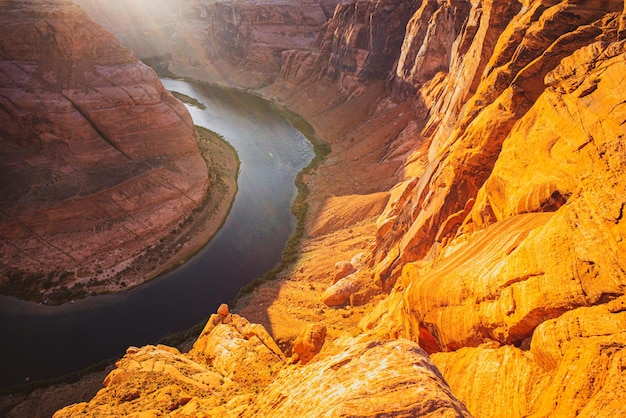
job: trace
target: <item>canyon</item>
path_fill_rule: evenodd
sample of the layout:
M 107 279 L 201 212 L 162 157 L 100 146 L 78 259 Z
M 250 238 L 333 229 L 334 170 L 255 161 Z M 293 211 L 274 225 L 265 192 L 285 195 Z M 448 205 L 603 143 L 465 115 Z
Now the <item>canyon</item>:
M 197 339 L 180 348 L 157 345 L 131 347 L 90 398 L 59 410 L 54 417 L 111 415 L 136 416 L 343 416 L 612 417 L 626 414 L 626 284 L 624 247 L 626 84 L 626 4 L 620 1 L 494 0 L 458 1 L 397 0 L 330 2 L 234 1 L 230 2 L 180 1 L 181 19 L 172 38 L 171 72 L 196 79 L 252 90 L 305 117 L 331 151 L 323 162 L 301 175 L 308 207 L 297 259 L 230 306 L 223 305 L 209 319 Z M 310 13 L 309 23 L 290 23 Z M 281 30 L 277 15 L 287 20 Z

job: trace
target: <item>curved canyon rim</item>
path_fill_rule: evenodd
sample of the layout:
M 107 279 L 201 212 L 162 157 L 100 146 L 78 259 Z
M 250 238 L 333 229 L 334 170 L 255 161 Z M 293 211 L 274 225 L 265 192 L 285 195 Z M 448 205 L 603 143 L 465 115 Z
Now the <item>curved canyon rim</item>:
M 3 385 L 16 384 L 28 379 L 50 378 L 80 369 L 99 361 L 121 355 L 128 346 L 156 342 L 159 338 L 192 326 L 208 316 L 220 303 L 232 299 L 243 286 L 272 268 L 279 260 L 285 244 L 295 227 L 295 219 L 290 210 L 296 192 L 294 181 L 296 175 L 312 158 L 312 147 L 305 137 L 275 111 L 271 104 L 255 96 L 229 89 L 214 88 L 182 81 L 163 79 L 164 87 L 199 99 L 207 109 L 188 106 L 195 124 L 206 127 L 220 134 L 235 147 L 241 161 L 237 195 L 224 225 L 207 245 L 183 265 L 127 292 L 91 297 L 56 307 L 21 301 L 5 296 L 0 297 L 0 333 L 8 337 L 0 348 Z

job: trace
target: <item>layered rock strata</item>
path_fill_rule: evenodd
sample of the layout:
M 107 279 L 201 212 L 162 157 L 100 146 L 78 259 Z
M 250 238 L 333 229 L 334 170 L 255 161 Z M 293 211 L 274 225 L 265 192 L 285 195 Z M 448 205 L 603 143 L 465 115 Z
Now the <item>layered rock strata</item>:
M 385 155 L 362 170 L 383 169 L 385 162 L 399 162 L 387 206 L 378 221 L 378 231 L 369 264 L 379 287 L 392 293 L 361 321 L 361 329 L 386 338 L 409 337 L 429 352 L 454 390 L 476 416 L 611 416 L 622 412 L 619 394 L 626 381 L 621 374 L 624 351 L 621 300 L 625 292 L 623 198 L 624 87 L 620 74 L 624 74 L 623 2 L 490 2 L 423 1 L 410 19 L 394 70 L 389 74 L 390 96 L 397 105 L 411 100 L 415 116 L 396 137 L 384 143 Z M 330 281 L 322 299 L 329 305 L 355 303 L 349 296 L 364 287 L 358 282 L 370 273 L 365 267 L 334 283 Z M 312 77 L 319 81 L 325 64 L 310 72 L 310 60 L 298 67 L 299 52 L 283 68 L 284 85 Z M 338 154 L 365 145 L 350 131 L 333 148 Z M 363 123 L 369 125 L 392 105 L 382 99 Z M 351 90 L 364 94 L 371 88 L 371 78 L 353 79 L 359 85 Z M 347 64 L 336 79 L 351 77 L 352 69 Z M 370 143 L 381 141 L 373 131 Z M 317 121 L 323 118 L 307 110 Z
M 173 39 L 172 48 L 173 52 L 171 70 L 176 73 L 207 81 L 230 84 L 245 87 L 256 87 L 268 84 L 277 78 L 281 67 L 281 54 L 287 50 L 308 48 L 318 35 L 321 27 L 333 13 L 334 7 L 342 0 L 303 0 L 299 1 L 269 0 L 258 1 L 254 0 L 221 1 L 209 0 L 186 0 L 181 3 L 181 18 Z
M 181 354 L 178 350 L 164 346 L 131 347 L 104 381 L 105 388 L 89 402 L 73 405 L 57 412 L 54 417 L 149 414 L 153 416 L 167 415 L 174 417 L 202 416 L 279 417 L 297 416 L 310 417 L 386 416 L 461 417 L 471 416 L 463 404 L 454 397 L 438 371 L 417 344 L 408 340 L 384 341 L 366 338 L 344 338 L 324 347 L 324 352 L 314 357 L 305 365 L 288 365 L 274 341 L 262 325 L 250 323 L 242 317 L 223 310 L 212 316 L 189 354 Z
M 143 268 L 138 257 L 178 226 L 202 202 L 208 187 L 207 166 L 196 145 L 192 120 L 183 105 L 166 91 L 153 71 L 141 63 L 111 35 L 92 22 L 71 2 L 34 1 L 7 1 L 0 4 L 0 141 L 2 149 L 0 158 L 3 176 L 0 195 L 0 261 L 3 292 L 37 300 L 57 291 L 83 294 L 104 283 L 121 290 L 125 279 L 114 275 L 130 267 Z
M 625 353 L 620 299 L 625 292 L 623 198 L 623 142 L 625 122 L 623 84 L 625 45 L 618 32 L 623 5 L 618 2 L 481 2 L 455 11 L 466 13 L 444 58 L 431 35 L 456 26 L 438 26 L 438 14 L 455 5 L 450 2 L 429 13 L 422 7 L 410 25 L 424 32 L 407 38 L 393 79 L 394 93 L 398 98 L 415 96 L 419 139 L 429 144 L 426 164 L 421 172 L 410 167 L 411 156 L 405 172 L 419 175 L 405 177 L 401 198 L 382 215 L 372 264 L 381 287 L 393 289 L 392 296 L 361 324 L 365 329 L 376 328 L 385 335 L 400 335 L 413 339 L 430 352 L 454 390 L 476 416 L 609 416 L 622 411 L 620 401 L 613 401 L 625 381 L 617 371 Z M 476 399 L 488 395 L 492 401 L 487 404 Z M 394 320 L 378 322 L 389 315 L 397 315 Z
M 281 82 L 285 82 L 292 88 L 304 82 L 322 79 L 333 80 L 345 99 L 362 93 L 366 82 L 373 80 L 386 80 L 398 57 L 405 34 L 405 26 L 418 5 L 417 1 L 386 0 L 377 2 L 367 1 L 355 1 L 338 5 L 332 18 L 322 28 L 318 37 L 308 50 L 296 49 L 285 51 L 282 58 Z

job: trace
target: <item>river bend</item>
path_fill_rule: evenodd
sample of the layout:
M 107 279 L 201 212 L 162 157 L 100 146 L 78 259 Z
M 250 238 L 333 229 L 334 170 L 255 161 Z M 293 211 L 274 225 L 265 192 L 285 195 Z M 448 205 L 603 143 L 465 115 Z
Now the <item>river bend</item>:
M 100 360 L 120 357 L 129 345 L 139 346 L 155 342 L 163 336 L 188 328 L 214 312 L 219 304 L 233 298 L 241 287 L 270 269 L 278 262 L 287 240 L 294 230 L 296 221 L 289 209 L 296 193 L 294 180 L 298 172 L 309 163 L 313 155 L 312 147 L 305 137 L 280 116 L 268 102 L 248 94 L 193 84 L 184 81 L 163 79 L 165 87 L 195 98 L 207 106 L 204 110 L 188 106 L 195 124 L 205 127 L 222 135 L 237 150 L 241 162 L 237 193 L 231 210 L 223 226 L 204 249 L 182 266 L 147 283 L 123 293 L 91 297 L 56 307 L 47 306 L 0 295 L 0 386 L 23 382 L 26 378 L 35 379 L 50 378 L 81 369 Z

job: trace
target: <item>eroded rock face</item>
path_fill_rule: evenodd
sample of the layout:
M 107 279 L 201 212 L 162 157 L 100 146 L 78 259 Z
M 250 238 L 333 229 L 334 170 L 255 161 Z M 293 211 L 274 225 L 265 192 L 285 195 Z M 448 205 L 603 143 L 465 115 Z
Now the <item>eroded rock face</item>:
M 529 349 L 527 345 L 521 349 L 513 346 L 466 348 L 450 353 L 437 353 L 431 357 L 441 370 L 454 391 L 476 415 L 491 417 L 501 416 L 502 411 L 509 411 L 510 416 L 531 416 L 544 417 L 555 416 L 572 417 L 576 416 L 585 417 L 622 415 L 625 411 L 623 395 L 626 384 L 622 374 L 626 353 L 625 346 L 624 297 L 609 303 L 591 307 L 583 307 L 569 311 L 558 318 L 546 321 L 536 328 Z M 479 400 L 488 395 L 500 408 L 489 407 Z M 491 381 L 489 386 L 479 383 Z
M 369 81 L 387 79 L 398 57 L 405 32 L 405 27 L 409 18 L 417 7 L 419 1 L 384 0 L 386 1 L 358 1 L 346 2 L 338 5 L 333 16 L 325 25 L 309 50 L 294 49 L 283 53 L 281 73 L 281 82 L 295 87 L 300 83 L 318 79 L 332 80 L 344 97 L 349 98 L 362 93 Z
M 625 379 L 614 371 L 625 353 L 619 307 L 626 288 L 623 208 L 625 191 L 623 142 L 626 118 L 622 74 L 626 71 L 625 44 L 618 34 L 623 2 L 531 2 L 477 2 L 468 7 L 446 3 L 422 6 L 410 23 L 414 36 L 407 36 L 394 80 L 394 93 L 399 97 L 417 95 L 416 107 L 423 118 L 418 133 L 421 141 L 429 142 L 428 163 L 420 172 L 407 165 L 406 172 L 418 175 L 403 180 L 395 208 L 388 208 L 380 221 L 374 264 L 380 285 L 396 289 L 361 325 L 385 335 L 403 335 L 417 341 L 430 352 L 455 391 L 476 416 L 611 416 L 621 409 L 604 388 L 620 391 Z M 429 37 L 442 31 L 455 40 L 447 54 L 435 54 L 439 37 Z M 464 13 L 466 23 L 438 28 L 438 22 L 458 22 L 453 13 Z M 387 310 L 403 319 L 388 320 Z M 439 61 L 427 58 L 429 53 L 439 55 Z M 422 165 L 423 149 L 416 150 Z
M 69 288 L 77 283 L 88 291 L 94 280 L 106 280 L 130 265 L 145 249 L 157 243 L 189 215 L 204 198 L 208 186 L 207 167 L 195 143 L 192 121 L 184 106 L 166 91 L 153 71 L 141 63 L 111 35 L 93 23 L 71 2 L 34 1 L 3 1 L 0 16 L 0 158 L 3 176 L 1 188 L 0 247 L 3 289 L 7 292 L 39 300 L 39 293 L 19 294 L 35 282 L 47 289 Z
M 385 341 L 368 338 L 344 338 L 324 348 L 325 352 L 318 361 L 310 349 L 319 350 L 321 334 L 302 339 L 311 340 L 312 346 L 300 351 L 302 365 L 288 365 L 271 349 L 276 345 L 263 326 L 250 323 L 238 315 L 225 316 L 217 314 L 212 316 L 190 354 L 181 354 L 178 350 L 164 346 L 131 347 L 104 381 L 105 387 L 90 401 L 70 406 L 57 412 L 55 418 L 77 416 L 125 416 L 138 413 L 177 417 L 196 416 L 284 417 L 291 416 L 316 417 L 323 415 L 336 417 L 359 416 L 379 416 L 470 417 L 466 407 L 454 397 L 439 372 L 426 355 L 415 343 L 407 340 Z M 325 328 L 314 325 L 304 330 L 306 334 L 325 333 Z
M 187 75 L 203 80 L 231 84 L 246 87 L 257 87 L 273 81 L 281 71 L 281 53 L 287 50 L 308 48 L 317 36 L 321 27 L 327 20 L 335 6 L 340 0 L 304 0 L 294 1 L 266 0 L 262 1 L 250 0 L 225 2 L 212 0 L 186 0 L 181 3 L 181 19 L 173 39 L 173 63 L 171 68 L 175 73 Z
M 598 42 L 606 45 L 616 38 L 618 13 L 607 15 L 607 9 L 593 2 L 553 4 L 550 8 L 536 1 L 521 9 L 519 4 L 509 2 L 503 11 L 503 2 L 479 2 L 466 12 L 470 16 L 466 23 L 480 26 L 474 29 L 466 25 L 460 32 L 453 45 L 467 45 L 461 51 L 453 48 L 449 66 L 440 65 L 432 79 L 424 84 L 420 77 L 410 80 L 419 91 L 416 106 L 423 117 L 420 135 L 430 143 L 428 154 L 429 162 L 406 203 L 385 216 L 395 219 L 379 242 L 377 262 L 381 282 L 393 281 L 399 276 L 403 263 L 422 258 L 437 248 L 446 239 L 453 236 L 468 215 L 475 197 L 491 172 L 505 140 L 515 125 L 530 109 L 545 89 L 544 77 L 558 66 L 560 61 L 586 46 Z M 405 65 L 410 51 L 428 51 L 430 38 L 417 36 L 412 40 L 425 42 L 415 47 L 404 45 Z M 622 11 L 622 4 L 610 3 L 608 10 Z M 400 65 L 398 78 L 408 78 Z M 416 23 L 409 27 L 421 28 L 426 22 Z M 518 14 L 508 19 L 518 9 Z
M 456 399 L 423 351 L 414 343 L 408 340 L 378 341 L 348 339 L 338 342 L 336 347 L 343 351 L 326 353 L 323 360 L 317 361 L 297 369 L 283 371 L 259 398 L 258 402 L 250 411 L 252 416 L 300 416 L 313 417 L 322 414 L 334 417 L 365 416 L 406 416 L 435 417 L 440 416 L 467 417 L 471 416 L 463 404 Z

